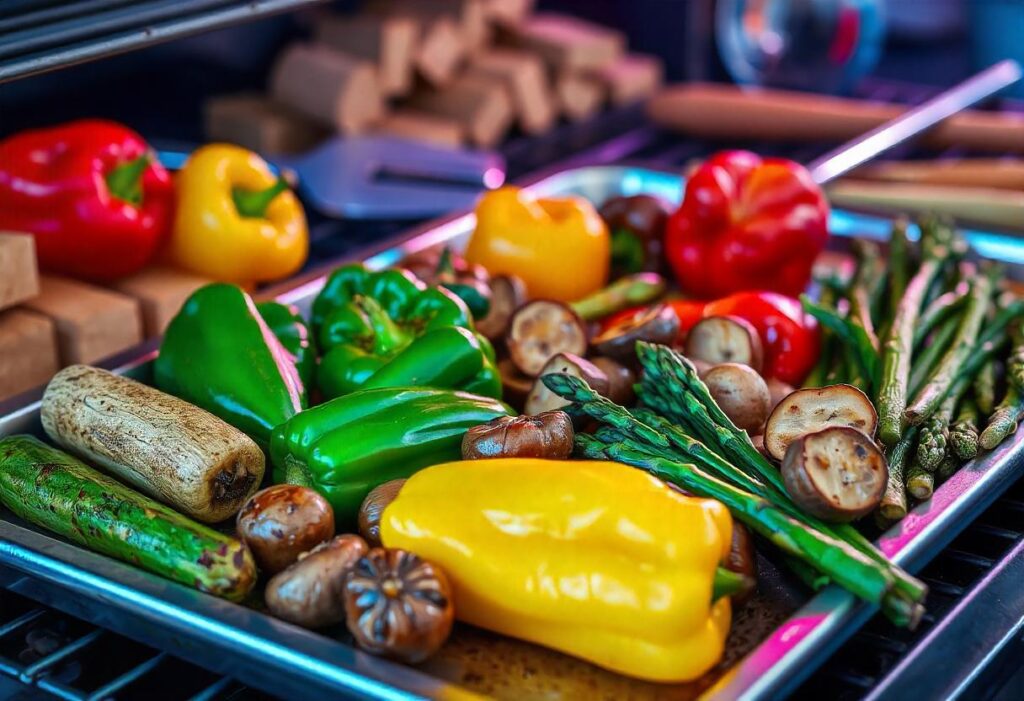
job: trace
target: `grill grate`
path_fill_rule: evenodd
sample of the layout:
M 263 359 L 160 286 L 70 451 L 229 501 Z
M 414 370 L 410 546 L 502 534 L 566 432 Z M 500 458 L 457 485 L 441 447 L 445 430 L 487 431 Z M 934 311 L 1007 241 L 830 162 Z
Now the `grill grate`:
M 3 679 L 14 680 L 54 699 L 123 699 L 215 701 L 273 698 L 230 678 L 226 678 L 158 650 L 55 611 L 9 591 L 0 596 L 0 698 L 14 695 L 4 693 Z M 931 588 L 929 612 L 916 632 L 895 629 L 877 617 L 852 637 L 828 662 L 793 693 L 796 699 L 830 698 L 845 701 L 865 698 L 932 632 L 949 620 L 951 611 L 975 593 L 989 572 L 1005 563 L 1009 553 L 1024 540 L 1024 480 L 1010 488 L 920 573 Z M 639 107 L 609 113 L 589 123 L 563 126 L 545 137 L 516 139 L 504 147 L 511 179 L 559 162 L 567 167 L 582 162 L 626 160 L 677 169 L 722 145 L 682 138 L 647 127 Z M 310 215 L 313 265 L 322 264 L 407 228 L 408 222 L 339 222 Z M 729 143 L 730 148 L 745 148 L 808 162 L 831 144 Z M 885 83 L 868 89 L 871 97 L 918 102 L 930 96 L 930 90 Z M 922 156 L 907 144 L 890 154 L 894 157 Z M 954 149 L 940 155 L 964 155 Z M 0 12 L 0 24 L 8 19 Z

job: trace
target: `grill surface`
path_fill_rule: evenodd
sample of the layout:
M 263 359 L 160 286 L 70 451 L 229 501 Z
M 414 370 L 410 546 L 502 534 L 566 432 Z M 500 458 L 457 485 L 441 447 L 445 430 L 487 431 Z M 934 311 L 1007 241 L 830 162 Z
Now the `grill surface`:
M 998 620 L 999 610 L 971 610 L 999 592 L 994 586 L 1015 575 L 1010 569 L 1024 545 L 1024 480 L 996 501 L 920 574 L 931 588 L 929 611 L 919 629 L 913 633 L 892 628 L 880 616 L 873 619 L 792 695 L 797 699 L 906 698 L 903 685 L 919 670 L 935 665 L 954 666 L 970 658 L 958 649 L 960 628 L 969 631 L 983 624 L 979 617 L 987 612 L 993 618 L 984 624 L 1007 633 L 1003 640 L 990 642 L 978 652 L 998 660 L 1015 656 L 1019 621 Z M 0 598 L 0 698 L 125 699 L 170 700 L 271 699 L 265 694 L 139 643 L 55 611 L 7 590 Z M 640 108 L 611 112 L 589 123 L 563 126 L 545 137 L 513 139 L 504 148 L 512 180 L 542 167 L 628 161 L 675 169 L 722 146 L 660 132 L 645 125 Z M 408 227 L 410 222 L 342 222 L 311 217 L 312 266 L 320 265 Z M 1019 698 L 1009 664 L 994 664 L 976 679 L 965 677 L 959 688 L 974 697 L 995 698 L 1003 687 L 1005 699 Z M 832 144 L 729 143 L 730 148 L 745 148 L 807 162 Z M 928 97 L 932 90 L 891 83 L 867 85 L 870 97 L 916 103 Z M 889 157 L 924 156 L 905 145 Z M 935 660 L 940 644 L 949 657 Z M 953 150 L 941 155 L 965 155 Z M 964 668 L 974 669 L 980 658 Z

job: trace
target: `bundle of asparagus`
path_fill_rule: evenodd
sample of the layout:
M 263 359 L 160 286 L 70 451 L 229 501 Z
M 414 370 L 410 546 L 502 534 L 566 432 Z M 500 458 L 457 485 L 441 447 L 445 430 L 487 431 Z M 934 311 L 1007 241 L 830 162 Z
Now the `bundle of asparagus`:
M 887 616 L 898 625 L 913 626 L 921 617 L 927 587 L 892 563 L 850 524 L 826 524 L 804 512 L 788 496 L 777 469 L 757 451 L 745 432 L 738 429 L 720 409 L 688 360 L 665 346 L 638 343 L 636 352 L 645 371 L 640 389 L 645 409 L 628 410 L 598 395 L 582 380 L 566 375 L 545 375 L 542 380 L 552 391 L 573 403 L 569 411 L 585 413 L 603 425 L 595 433 L 577 435 L 577 451 L 586 457 L 615 460 L 643 469 L 694 494 L 719 500 L 728 507 L 734 516 L 783 551 L 797 575 L 816 588 L 832 580 L 865 600 L 879 605 Z
M 827 347 L 806 386 L 845 382 L 860 388 L 872 396 L 879 415 L 879 438 L 887 447 L 890 472 L 886 493 L 878 510 L 887 524 L 906 515 L 909 496 L 919 500 L 930 498 L 935 486 L 983 449 L 991 450 L 1013 432 L 1024 413 L 1024 332 L 1021 328 L 1024 301 L 1000 290 L 1001 268 L 996 264 L 964 262 L 968 252 L 964 239 L 945 221 L 932 217 L 920 220 L 919 257 L 907 237 L 905 221 L 894 224 L 887 260 L 876 243 L 855 241 L 856 271 L 847 282 L 833 280 L 818 303 L 804 297 L 805 310 L 817 318 L 825 330 Z M 998 405 L 999 368 L 1006 364 L 1006 391 Z

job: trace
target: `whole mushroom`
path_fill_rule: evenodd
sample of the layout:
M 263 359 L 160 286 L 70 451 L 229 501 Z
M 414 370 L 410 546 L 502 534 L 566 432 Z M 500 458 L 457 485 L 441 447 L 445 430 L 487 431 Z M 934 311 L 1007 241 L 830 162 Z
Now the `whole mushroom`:
M 439 568 L 411 553 L 398 549 L 374 548 L 358 561 L 348 577 L 345 587 L 346 624 L 359 646 L 369 652 L 409 663 L 418 663 L 428 658 L 442 646 L 450 634 L 454 617 L 451 587 L 446 576 Z
M 334 535 L 335 525 L 333 510 L 325 498 L 314 490 L 296 485 L 283 484 L 272 486 L 255 493 L 238 512 L 236 523 L 238 535 L 250 549 L 260 569 L 269 574 L 280 572 L 297 560 L 300 554 L 308 551 Z
M 562 459 L 569 457 L 573 450 L 574 432 L 570 417 L 564 411 L 548 411 L 535 415 L 524 415 L 516 417 L 499 417 L 487 423 L 469 429 L 464 436 L 462 444 L 462 458 L 467 459 L 476 459 L 510 457 L 524 457 Z

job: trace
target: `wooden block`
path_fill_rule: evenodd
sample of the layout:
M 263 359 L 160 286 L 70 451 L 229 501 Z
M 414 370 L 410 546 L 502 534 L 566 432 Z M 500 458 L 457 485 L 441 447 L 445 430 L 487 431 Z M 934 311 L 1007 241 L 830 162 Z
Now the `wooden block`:
M 413 88 L 413 61 L 416 51 L 418 23 L 410 17 L 369 14 L 351 16 L 329 16 L 319 21 L 316 27 L 316 38 L 322 43 L 332 48 L 372 62 L 377 67 L 380 89 L 384 96 L 404 95 Z
M 444 17 L 454 21 L 464 52 L 474 52 L 489 43 L 492 33 L 492 27 L 487 18 L 483 0 L 372 0 L 364 7 L 369 13 L 387 16 L 403 16 L 415 18 L 426 30 L 434 20 Z
M 545 13 L 532 16 L 521 23 L 512 30 L 512 41 L 517 45 L 540 54 L 552 70 L 559 74 L 567 72 L 595 70 L 613 62 L 625 52 L 626 40 L 622 33 L 606 27 L 563 15 Z
M 663 83 L 664 71 L 662 61 L 656 57 L 638 54 L 627 54 L 613 62 L 594 71 L 593 76 L 604 84 L 611 104 L 620 106 L 646 99 L 655 93 Z
M 39 292 L 38 269 L 33 236 L 27 234 L 0 232 L 0 310 L 8 308 L 34 297 Z
M 399 109 L 394 111 L 375 127 L 375 132 L 450 147 L 460 147 L 464 141 L 463 127 L 456 119 L 425 113 L 410 109 Z
M 160 336 L 191 294 L 200 287 L 214 281 L 189 272 L 167 266 L 154 266 L 116 282 L 113 286 L 116 290 L 137 300 L 140 305 L 146 338 Z
M 565 73 L 557 78 L 555 82 L 555 92 L 561 112 L 571 121 L 581 121 L 593 116 L 600 110 L 604 103 L 606 95 L 606 90 L 604 84 L 592 76 L 580 73 Z
M 414 93 L 406 105 L 410 108 L 436 115 L 452 118 L 461 125 L 468 140 L 475 145 L 486 148 L 493 147 L 503 138 L 514 120 L 514 112 L 510 95 L 506 87 L 499 82 L 468 75 L 460 77 L 443 90 L 423 89 Z
M 233 143 L 263 154 L 289 154 L 302 153 L 311 149 L 330 135 L 330 131 L 320 124 L 264 96 L 253 94 L 237 94 L 213 97 L 204 104 L 205 133 L 208 140 Z
M 454 19 L 446 16 L 440 16 L 434 19 L 426 20 L 422 26 L 420 43 L 414 61 L 418 72 L 431 86 L 440 87 L 447 85 L 454 77 L 466 53 L 464 40 Z
M 484 0 L 484 9 L 487 19 L 494 24 L 506 27 L 514 27 L 518 25 L 532 13 L 536 0 Z
M 25 304 L 26 308 L 46 316 L 55 323 L 61 364 L 66 365 L 78 363 L 91 364 L 138 344 L 143 339 L 141 315 L 138 302 L 125 295 L 61 277 L 41 275 L 41 293 Z
M 558 117 L 555 101 L 543 62 L 536 54 L 515 49 L 493 48 L 475 55 L 468 74 L 503 82 L 508 88 L 520 128 L 528 134 L 542 133 L 550 129 Z
M 0 400 L 31 389 L 48 381 L 60 368 L 56 333 L 54 323 L 45 316 L 20 308 L 15 308 L 0 313 Z
M 323 124 L 332 126 L 344 134 L 359 134 L 383 116 L 384 106 L 374 65 L 368 61 L 347 55 L 323 45 L 293 44 L 281 53 L 272 71 L 271 80 L 271 95 L 274 99 Z

